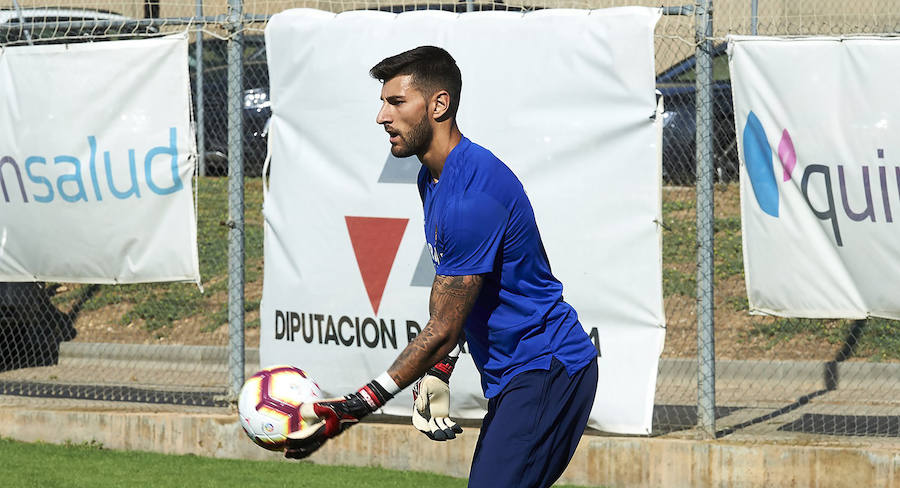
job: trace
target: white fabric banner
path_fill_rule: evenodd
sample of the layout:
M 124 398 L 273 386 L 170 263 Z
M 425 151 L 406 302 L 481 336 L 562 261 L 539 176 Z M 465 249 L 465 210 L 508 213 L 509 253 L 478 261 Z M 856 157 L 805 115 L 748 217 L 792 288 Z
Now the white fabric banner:
M 307 370 L 330 396 L 350 393 L 386 369 L 428 319 L 428 301 L 434 270 L 423 236 L 423 210 L 414 179 L 421 165 L 416 158 L 397 159 L 391 156 L 388 138 L 374 119 L 380 107 L 381 84 L 367 73 L 381 59 L 424 44 L 443 46 L 457 59 L 464 80 L 458 122 L 465 136 L 493 151 L 524 182 L 555 274 L 563 283 L 565 297 L 600 350 L 600 382 L 590 426 L 611 432 L 649 433 L 658 360 L 664 340 L 660 239 L 660 149 L 654 90 L 653 31 L 660 14 L 656 8 L 622 8 L 595 11 L 547 10 L 528 13 L 489 12 L 462 14 L 428 11 L 393 14 L 369 11 L 335 14 L 312 10 L 290 10 L 272 17 L 266 31 L 273 112 L 271 181 L 265 205 L 265 270 L 260 347 L 262 364 L 289 363 Z M 452 379 L 452 413 L 459 418 L 481 418 L 486 405 L 475 366 L 465 353 Z M 410 388 L 383 409 L 389 414 L 411 415 Z
M 192 190 L 192 179 L 196 151 L 190 117 L 190 89 L 187 66 L 187 34 L 154 39 L 0 48 L 0 202 L 0 281 L 52 281 L 94 283 L 123 283 L 169 281 L 200 281 Z
M 729 44 L 735 115 L 741 163 L 741 199 L 745 272 L 751 313 L 798 317 L 860 319 L 872 316 L 900 319 L 900 233 L 900 179 L 900 102 L 896 94 L 895 72 L 900 60 L 900 40 L 891 38 L 815 38 L 793 39 L 748 37 L 730 37 Z

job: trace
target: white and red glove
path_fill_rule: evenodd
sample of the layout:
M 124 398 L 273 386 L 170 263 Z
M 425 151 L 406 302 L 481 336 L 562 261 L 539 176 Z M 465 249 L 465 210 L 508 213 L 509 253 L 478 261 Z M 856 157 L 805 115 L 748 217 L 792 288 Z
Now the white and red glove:
M 377 410 L 393 397 L 397 389 L 396 384 L 388 376 L 386 381 L 384 375 L 369 383 L 356 392 L 347 395 L 342 398 L 301 404 L 298 408 L 301 417 L 311 424 L 306 428 L 288 435 L 288 445 L 285 452 L 286 458 L 301 459 L 307 457 L 324 445 L 327 440 L 336 436 L 357 423 L 367 415 Z M 390 383 L 386 388 L 381 383 Z M 393 394 L 389 388 L 394 390 Z
M 457 347 L 449 356 L 430 369 L 415 385 L 413 390 L 414 406 L 412 416 L 412 424 L 432 440 L 443 441 L 456 438 L 456 434 L 462 434 L 462 428 L 449 418 L 450 395 L 449 380 L 458 358 L 459 348 Z

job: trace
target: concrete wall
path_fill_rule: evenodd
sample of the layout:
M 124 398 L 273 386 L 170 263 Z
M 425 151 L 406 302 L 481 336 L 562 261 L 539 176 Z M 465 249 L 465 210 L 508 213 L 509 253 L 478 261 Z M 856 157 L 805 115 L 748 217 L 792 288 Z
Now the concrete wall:
M 664 438 L 630 438 L 585 436 L 561 481 L 581 485 L 636 488 L 757 487 L 787 487 L 844 488 L 849 486 L 871 488 L 900 488 L 900 449 L 889 445 L 879 447 L 794 445 L 757 442 L 701 441 Z M 27 408 L 25 402 L 20 400 L 0 407 L 0 436 L 26 441 L 65 442 L 98 441 L 108 448 L 248 459 L 282 459 L 279 453 L 271 453 L 256 446 L 245 437 L 234 414 L 189 412 L 144 413 L 74 407 L 67 410 Z M 384 467 L 392 469 L 428 471 L 459 477 L 466 477 L 477 437 L 477 429 L 469 428 L 458 440 L 442 443 L 429 441 L 411 426 L 364 422 L 332 441 L 310 458 L 315 463 Z

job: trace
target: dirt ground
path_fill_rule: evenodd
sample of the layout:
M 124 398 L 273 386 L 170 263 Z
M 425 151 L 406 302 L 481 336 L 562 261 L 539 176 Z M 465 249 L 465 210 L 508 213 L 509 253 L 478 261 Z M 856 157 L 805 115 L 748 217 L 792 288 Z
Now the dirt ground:
M 114 304 L 96 310 L 80 311 L 74 325 L 77 334 L 73 340 L 77 342 L 89 342 L 147 344 L 212 345 L 223 346 L 229 344 L 229 327 L 226 322 L 212 329 L 209 325 L 209 315 L 203 314 L 172 321 L 170 326 L 155 330 L 149 330 L 140 318 L 125 325 L 119 325 L 119 319 L 127 314 L 130 308 L 130 304 Z M 262 295 L 262 280 L 246 283 L 245 290 L 245 302 L 258 301 Z M 211 313 L 224 306 L 228 297 L 224 292 L 215 294 L 203 304 L 207 312 Z M 246 347 L 259 347 L 259 327 L 250 325 L 244 329 Z M 245 312 L 245 324 L 259 324 L 259 309 Z

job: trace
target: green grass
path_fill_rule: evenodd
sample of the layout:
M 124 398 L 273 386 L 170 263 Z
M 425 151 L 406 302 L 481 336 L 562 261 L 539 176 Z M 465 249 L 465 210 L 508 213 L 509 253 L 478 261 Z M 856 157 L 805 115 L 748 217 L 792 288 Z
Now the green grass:
M 228 319 L 228 305 L 226 301 L 219 307 L 210 323 L 216 325 L 226 323 Z M 250 312 L 259 308 L 261 301 L 259 300 L 244 300 L 244 313 Z M 260 326 L 260 321 L 257 316 L 255 319 L 246 321 L 245 326 L 246 329 L 257 328 Z M 214 328 L 207 328 L 205 330 L 210 331 Z
M 696 274 L 686 273 L 672 269 L 664 268 L 663 272 L 664 296 L 681 295 L 696 298 L 697 287 L 696 282 Z
M 749 302 L 748 298 L 744 295 L 737 296 L 729 296 L 725 298 L 725 303 L 735 311 L 740 312 L 749 312 Z
M 696 224 L 693 213 L 686 217 L 675 218 L 668 214 L 665 205 L 663 214 L 666 227 L 663 231 L 663 266 L 672 269 L 672 265 L 685 264 L 696 266 L 698 253 Z M 714 219 L 714 249 L 716 278 L 724 279 L 734 276 L 743 276 L 743 264 L 740 219 L 736 217 Z M 679 287 L 666 287 L 673 292 Z M 678 279 L 674 274 L 672 279 Z
M 695 202 L 686 200 L 670 200 L 668 201 L 663 201 L 663 212 L 667 213 L 688 210 L 694 209 Z
M 758 320 L 753 322 L 749 335 L 766 339 L 769 347 L 788 341 L 798 336 L 803 336 L 823 341 L 834 346 L 842 345 L 850 336 L 853 320 L 830 320 L 787 318 L 778 317 L 768 320 Z M 872 318 L 867 320 L 857 338 L 858 340 L 853 357 L 867 359 L 874 362 L 900 359 L 900 322 L 879 318 Z
M 868 319 L 862 331 L 859 350 L 862 355 L 873 361 L 895 360 L 900 359 L 900 321 L 891 321 L 884 319 Z
M 669 266 L 679 264 L 687 264 L 696 265 L 697 255 L 697 243 L 696 226 L 693 219 L 681 218 L 674 218 L 667 216 L 664 210 L 664 220 L 666 227 L 663 231 L 663 260 L 664 266 Z
M 743 264 L 741 230 L 741 222 L 738 217 L 716 218 L 714 224 L 714 236 L 715 272 L 716 278 L 725 279 L 735 276 L 743 276 Z
M 249 488 L 255 487 L 376 488 L 435 487 L 466 487 L 466 480 L 428 473 L 370 468 L 325 466 L 304 462 L 231 460 L 207 458 L 190 455 L 166 455 L 146 452 L 109 450 L 96 443 L 56 445 L 37 443 L 24 443 L 0 438 L 0 457 L 3 461 L 3 485 L 20 488 L 34 487 L 49 488 L 57 487 L 76 488 L 134 487 Z

